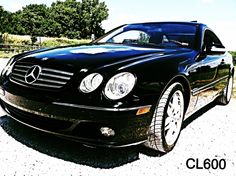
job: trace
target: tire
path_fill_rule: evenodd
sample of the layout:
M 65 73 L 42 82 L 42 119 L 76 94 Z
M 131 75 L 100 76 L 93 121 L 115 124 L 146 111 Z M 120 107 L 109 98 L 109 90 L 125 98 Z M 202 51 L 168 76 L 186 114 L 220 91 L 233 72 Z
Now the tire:
M 229 77 L 227 85 L 224 89 L 222 95 L 220 95 L 220 96 L 217 100 L 217 104 L 226 105 L 230 102 L 233 90 L 233 82 L 234 78 L 232 73 Z
M 154 150 L 166 153 L 172 150 L 174 147 L 179 137 L 179 136 L 181 129 L 184 116 L 184 107 L 185 103 L 184 98 L 184 91 L 183 87 L 180 83 L 176 82 L 172 84 L 166 89 L 165 90 L 156 106 L 154 111 L 153 116 L 148 132 L 148 138 L 146 142 L 144 144 L 145 146 Z

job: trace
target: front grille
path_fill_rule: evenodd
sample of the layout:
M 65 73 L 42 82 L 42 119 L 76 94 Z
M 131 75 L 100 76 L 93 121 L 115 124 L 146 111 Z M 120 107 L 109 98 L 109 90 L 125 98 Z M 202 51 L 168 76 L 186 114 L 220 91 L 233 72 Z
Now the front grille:
M 28 84 L 25 80 L 25 76 L 27 72 L 34 64 L 26 62 L 16 62 L 16 63 L 13 68 L 12 72 L 10 76 L 10 80 L 15 83 L 26 86 L 38 88 L 44 88 L 49 89 L 47 88 L 55 89 L 59 89 L 66 85 L 73 75 L 73 73 L 60 70 L 42 67 L 41 72 L 37 80 L 31 84 Z

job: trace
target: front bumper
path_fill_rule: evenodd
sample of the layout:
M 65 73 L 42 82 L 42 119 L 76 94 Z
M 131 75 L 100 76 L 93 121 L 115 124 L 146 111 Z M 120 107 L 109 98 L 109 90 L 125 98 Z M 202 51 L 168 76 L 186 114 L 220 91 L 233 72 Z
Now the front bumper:
M 150 108 L 150 105 L 140 107 L 116 108 L 109 108 L 89 106 L 71 104 L 62 102 L 42 102 L 28 99 L 22 96 L 12 94 L 2 89 L 0 95 L 1 100 L 0 102 L 1 106 L 9 116 L 22 123 L 29 126 L 40 130 L 58 135 L 89 145 L 96 146 L 119 147 L 141 143 L 147 139 L 147 132 L 151 121 L 152 111 L 142 115 L 136 115 L 138 109 L 144 107 Z M 115 131 L 115 135 L 111 137 L 107 137 L 101 134 L 100 129 L 102 127 L 109 127 Z

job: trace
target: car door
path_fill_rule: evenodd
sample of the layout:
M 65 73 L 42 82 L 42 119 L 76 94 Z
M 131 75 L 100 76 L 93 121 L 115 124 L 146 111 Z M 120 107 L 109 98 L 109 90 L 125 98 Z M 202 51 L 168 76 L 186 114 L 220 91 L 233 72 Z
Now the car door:
M 222 86 L 223 88 L 226 84 L 227 83 L 230 70 L 231 59 L 230 58 L 224 47 L 221 42 L 218 38 L 212 31 L 208 31 L 208 35 L 211 37 L 210 42 L 206 48 L 207 48 L 207 50 L 206 52 L 208 57 L 216 58 L 215 59 L 218 65 L 217 69 L 216 82 L 216 88 L 220 91 L 222 90 Z
M 225 84 L 225 81 L 227 81 L 228 70 L 227 65 L 225 59 L 225 55 L 224 48 L 220 41 L 212 31 L 207 29 L 204 34 L 202 49 L 201 53 L 198 59 L 199 72 L 200 78 L 198 84 L 198 88 L 195 93 L 198 94 L 198 98 L 197 107 L 202 106 L 208 103 L 214 99 L 222 89 L 222 88 Z M 217 49 L 218 48 L 219 49 L 215 51 L 212 49 Z M 221 49 L 222 51 L 219 50 Z

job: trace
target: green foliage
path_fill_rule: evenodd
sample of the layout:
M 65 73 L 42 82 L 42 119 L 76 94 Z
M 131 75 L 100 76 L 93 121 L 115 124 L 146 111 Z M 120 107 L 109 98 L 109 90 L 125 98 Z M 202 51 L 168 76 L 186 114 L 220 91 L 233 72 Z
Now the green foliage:
M 96 37 L 102 36 L 100 35 L 104 33 L 104 31 L 101 27 L 101 22 L 106 19 L 107 19 L 108 15 L 108 10 L 104 2 L 100 3 L 99 4 L 99 0 L 82 0 L 80 11 L 78 11 L 79 15 L 80 15 L 81 35 L 82 38 L 87 38 L 91 36 L 91 34 L 95 34 Z
M 4 10 L 2 6 L 0 6 L 0 24 L 1 22 L 0 27 L 0 32 L 3 33 L 8 32 L 10 29 L 11 28 L 9 24 L 11 24 L 11 13 L 7 11 Z
M 235 85 L 236 81 L 236 77 L 234 74 L 234 84 L 233 93 L 233 97 L 236 98 L 236 83 Z M 233 56 L 234 64 L 235 66 L 236 64 L 236 51 L 232 51 L 229 53 Z M 236 70 L 236 65 L 235 68 Z
M 108 11 L 107 7 L 104 2 L 99 2 L 99 0 L 84 0 L 80 1 L 72 0 L 66 0 L 64 1 L 57 1 L 53 3 L 48 7 L 42 4 L 31 4 L 18 11 L 14 13 L 6 12 L 0 5 L 0 19 L 1 23 L 0 28 L 0 32 L 4 33 L 5 32 L 11 33 L 19 35 L 43 36 L 54 37 L 60 37 L 75 38 L 79 39 L 84 38 L 90 39 L 91 34 L 95 34 L 96 37 L 100 37 L 104 32 L 101 26 L 103 20 L 107 19 L 108 15 Z
M 7 37 L 7 41 L 6 44 L 19 45 L 30 45 L 31 44 L 31 40 L 28 38 L 19 37 L 15 35 L 10 35 L 10 33 Z
M 230 53 L 236 60 L 236 51 L 231 51 Z
M 0 58 L 9 58 L 18 53 L 35 49 L 39 48 L 40 47 L 35 45 L 31 45 L 32 43 L 31 38 L 28 36 L 21 36 L 4 34 L 7 36 L 7 48 L 0 48 Z M 54 47 L 59 46 L 72 45 L 85 44 L 90 42 L 92 40 L 80 40 L 76 39 L 60 38 L 47 38 L 41 43 L 41 47 Z
M 16 54 L 17 53 L 10 52 L 12 53 L 1 51 L 0 52 L 0 58 L 10 58 Z
M 234 80 L 233 93 L 233 97 L 236 98 L 236 83 L 235 85 L 236 81 L 236 76 L 234 74 Z M 236 65 L 235 68 L 236 70 Z M 236 53 L 235 51 L 234 53 Z
M 235 65 L 236 63 L 236 51 L 231 51 L 230 54 L 232 55 L 234 62 Z
M 70 45 L 83 44 L 88 43 L 91 41 L 89 40 L 82 40 L 72 39 L 60 38 L 56 38 L 54 39 L 44 40 L 46 41 L 42 42 L 42 47 L 46 47 L 61 46 Z
M 7 44 L 8 40 L 8 33 L 4 33 L 0 35 L 0 43 Z
M 140 32 L 138 42 L 141 43 L 149 43 L 150 36 L 149 36 L 145 33 L 144 32 Z
M 51 47 L 58 46 L 73 45 L 87 43 L 91 42 L 91 40 L 87 39 L 80 40 L 76 39 L 60 38 L 45 38 L 41 44 L 42 47 Z M 35 43 L 36 41 L 36 37 L 24 36 L 13 35 L 5 33 L 1 36 L 4 36 L 5 44 L 16 45 L 31 45 L 34 43 L 35 44 L 39 45 L 39 43 Z M 32 42 L 33 39 L 33 43 Z
M 48 9 L 46 6 L 46 5 L 31 4 L 23 8 L 23 10 L 18 13 L 15 17 L 16 19 L 17 17 L 17 22 L 19 25 L 20 26 L 24 28 L 23 30 L 25 33 L 26 34 L 33 36 L 39 36 L 43 35 L 43 30 L 41 29 L 45 28 L 45 22 L 47 18 L 48 14 Z

